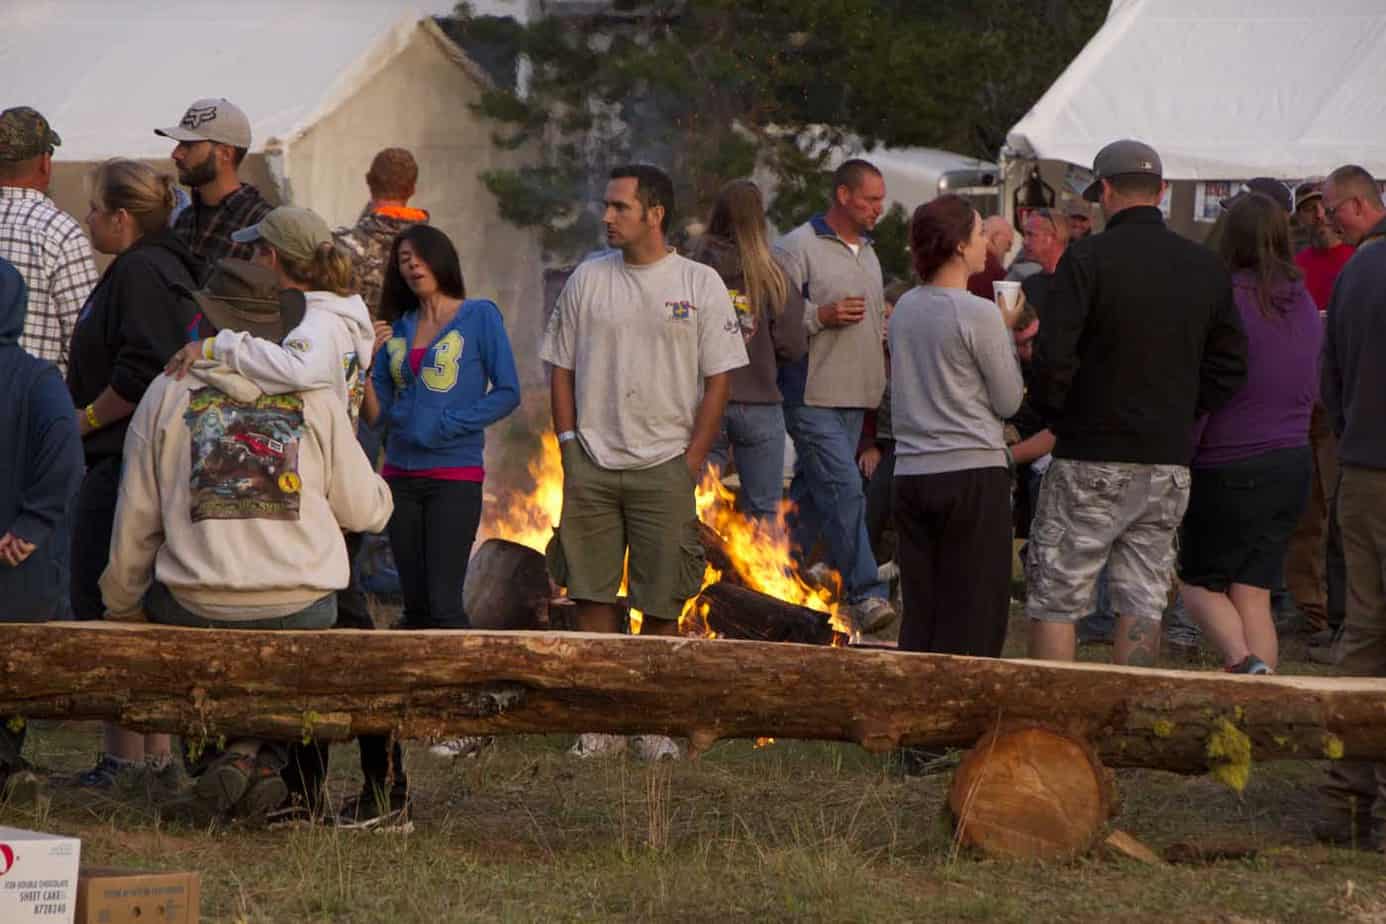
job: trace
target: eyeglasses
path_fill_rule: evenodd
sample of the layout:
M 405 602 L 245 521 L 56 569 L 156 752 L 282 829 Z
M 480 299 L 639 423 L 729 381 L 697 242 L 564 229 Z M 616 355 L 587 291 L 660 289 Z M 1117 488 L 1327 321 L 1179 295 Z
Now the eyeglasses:
M 1324 214 L 1327 219 L 1331 221 L 1335 219 L 1337 212 L 1345 206 L 1355 201 L 1357 197 L 1348 197 L 1334 205 L 1330 206 L 1325 203 L 1323 207 Z

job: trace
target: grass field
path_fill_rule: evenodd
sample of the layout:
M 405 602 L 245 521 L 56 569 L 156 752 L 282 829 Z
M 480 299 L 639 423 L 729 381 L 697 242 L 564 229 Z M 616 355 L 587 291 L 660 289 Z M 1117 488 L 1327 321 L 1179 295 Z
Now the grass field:
M 652 920 L 667 921 L 1334 921 L 1386 922 L 1386 866 L 1381 855 L 1324 848 L 1308 839 L 1316 765 L 1287 763 L 1258 766 L 1240 797 L 1211 780 L 1149 771 L 1119 772 L 1122 811 L 1115 824 L 1159 851 L 1175 843 L 1228 844 L 1255 850 L 1250 859 L 1154 868 L 1100 855 L 1056 866 L 995 862 L 956 852 L 942 814 L 948 774 L 904 779 L 886 759 L 849 745 L 782 741 L 758 750 L 748 741 L 723 742 L 698 760 L 649 766 L 626 758 L 581 761 L 567 756 L 568 737 L 502 739 L 477 758 L 448 764 L 411 745 L 407 759 L 414 790 L 416 830 L 407 836 L 320 828 L 212 832 L 161 825 L 142 779 L 128 779 L 112 794 L 94 794 L 52 784 L 50 804 L 35 811 L 0 807 L 0 823 L 81 836 L 86 863 L 201 871 L 205 922 L 383 922 Z M 99 739 L 94 725 L 35 723 L 27 756 L 59 776 L 89 766 Z M 340 799 L 359 786 L 354 745 L 334 748 L 332 790 Z M 1303 643 L 1289 642 L 1287 672 L 1306 672 Z M 1023 645 L 1023 625 L 1015 622 L 1008 651 Z M 1109 648 L 1086 648 L 1085 657 L 1108 658 Z

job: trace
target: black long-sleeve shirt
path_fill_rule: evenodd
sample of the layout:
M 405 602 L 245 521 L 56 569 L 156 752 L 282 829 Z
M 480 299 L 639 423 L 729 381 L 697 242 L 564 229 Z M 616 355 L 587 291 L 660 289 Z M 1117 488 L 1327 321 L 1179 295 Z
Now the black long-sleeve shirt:
M 80 408 L 94 401 L 109 386 L 128 402 L 138 404 L 152 379 L 161 374 L 167 361 L 190 339 L 189 328 L 196 314 L 196 304 L 178 290 L 193 290 L 204 273 L 202 261 L 167 230 L 143 236 L 108 267 L 79 315 L 71 344 L 67 382 L 75 405 Z M 121 454 L 128 418 L 93 431 L 82 441 L 87 460 Z
M 1197 416 L 1220 407 L 1245 384 L 1247 340 L 1234 301 L 1230 276 L 1213 253 L 1167 229 L 1158 207 L 1129 207 L 1110 218 L 1105 231 L 1071 244 L 1059 264 L 1044 309 L 1033 362 L 1031 402 L 1057 436 L 1055 457 L 1095 461 L 1188 465 L 1192 455 L 1192 429 Z
M 1386 219 L 1374 226 L 1338 276 L 1328 308 L 1321 364 L 1321 398 L 1334 430 L 1339 437 L 1339 461 L 1346 465 L 1386 470 L 1386 363 L 1381 360 L 1382 345 L 1386 342 Z

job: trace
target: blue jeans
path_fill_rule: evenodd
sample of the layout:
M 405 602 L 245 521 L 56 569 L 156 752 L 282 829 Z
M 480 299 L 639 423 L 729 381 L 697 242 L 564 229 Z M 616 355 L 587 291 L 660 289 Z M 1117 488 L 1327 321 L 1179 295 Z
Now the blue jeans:
M 721 431 L 709 452 L 707 462 L 718 466 L 724 475 L 727 471 L 729 458 L 734 461 L 740 482 L 739 503 L 744 512 L 753 517 L 767 521 L 775 519 L 783 493 L 783 474 L 786 433 L 784 412 L 780 404 L 755 404 L 732 402 L 726 406 Z
M 866 525 L 862 479 L 856 463 L 856 449 L 861 435 L 864 413 L 861 409 L 824 408 L 801 405 L 784 407 L 785 420 L 796 449 L 795 473 L 789 494 L 797 509 L 790 523 L 791 539 L 803 557 L 809 553 L 821 535 L 825 542 L 828 564 L 842 575 L 846 600 L 853 604 L 869 597 L 888 598 L 888 584 L 877 579 L 877 568 Z
M 144 605 L 151 622 L 162 625 L 198 628 L 213 628 L 247 630 L 299 630 L 332 628 L 337 617 L 336 593 L 330 593 L 299 611 L 282 617 L 241 621 L 207 619 L 184 608 L 165 586 L 156 581 L 146 593 Z

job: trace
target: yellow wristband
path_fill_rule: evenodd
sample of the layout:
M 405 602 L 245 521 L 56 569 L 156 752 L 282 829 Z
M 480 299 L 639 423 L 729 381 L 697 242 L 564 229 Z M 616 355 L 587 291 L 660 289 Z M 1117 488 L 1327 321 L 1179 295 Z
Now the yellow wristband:
M 214 345 L 214 339 L 204 339 L 202 345 L 202 353 L 204 358 L 210 360 L 215 360 Z
M 93 430 L 99 429 L 101 425 L 94 409 L 94 404 L 88 404 L 83 410 L 89 427 Z

